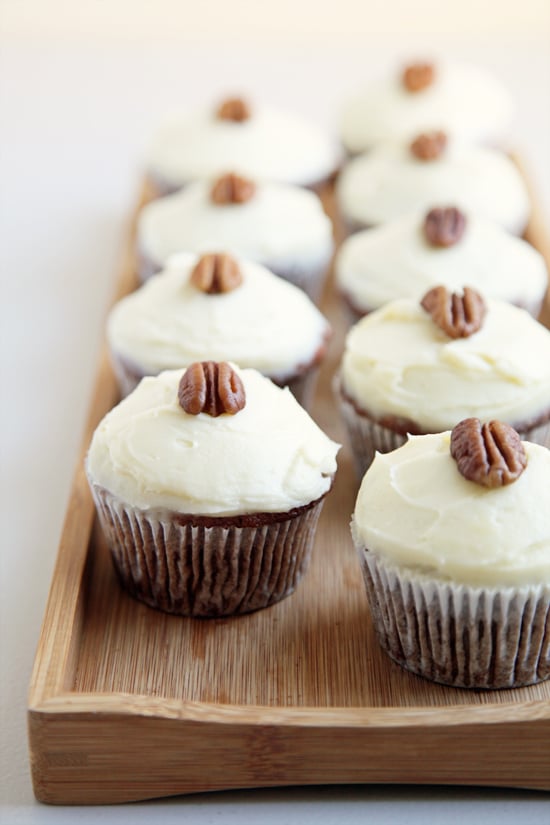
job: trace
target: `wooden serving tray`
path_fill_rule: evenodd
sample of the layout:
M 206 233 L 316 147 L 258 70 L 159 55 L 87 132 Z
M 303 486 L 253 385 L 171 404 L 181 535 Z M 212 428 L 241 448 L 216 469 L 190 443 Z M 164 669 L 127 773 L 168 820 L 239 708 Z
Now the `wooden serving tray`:
M 98 526 L 82 463 L 95 425 L 117 400 L 116 383 L 104 348 L 67 512 L 30 687 L 28 715 L 31 764 L 35 795 L 40 801 L 62 804 L 114 803 L 208 790 L 285 785 L 343 783 L 428 783 L 501 786 L 550 789 L 550 682 L 517 690 L 486 692 L 442 687 L 405 672 L 380 650 L 372 629 L 359 564 L 350 539 L 349 522 L 358 486 L 329 384 L 341 352 L 345 325 L 329 282 L 323 308 L 336 328 L 330 355 L 321 375 L 312 414 L 323 428 L 343 445 L 337 478 L 322 515 L 310 569 L 294 595 L 265 610 L 236 619 L 194 620 L 162 614 L 134 601 L 120 589 Z M 135 261 L 131 231 L 115 298 L 135 287 Z M 550 266 L 550 246 L 544 236 L 541 214 L 535 207 L 527 238 L 543 252 Z M 550 326 L 550 306 L 547 300 L 544 319 Z

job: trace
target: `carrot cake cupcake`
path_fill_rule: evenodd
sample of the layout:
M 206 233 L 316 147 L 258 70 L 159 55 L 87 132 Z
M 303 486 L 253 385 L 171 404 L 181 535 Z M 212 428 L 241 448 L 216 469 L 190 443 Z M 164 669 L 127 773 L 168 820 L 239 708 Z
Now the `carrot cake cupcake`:
M 170 259 L 167 269 L 116 304 L 108 318 L 107 335 L 113 361 L 123 396 L 131 391 L 142 377 L 204 360 L 231 361 L 244 368 L 254 367 L 281 386 L 287 385 L 304 405 L 310 397 L 317 369 L 326 351 L 330 334 L 328 321 L 301 290 L 273 274 L 260 265 L 220 253 L 210 253 L 200 256 L 183 253 Z
M 411 62 L 374 80 L 344 106 L 341 122 L 341 138 L 348 152 L 355 154 L 369 150 L 379 143 L 390 140 L 410 140 L 418 133 L 439 128 L 463 141 L 505 147 L 508 142 L 514 107 L 511 96 L 498 79 L 480 67 L 444 60 Z
M 189 113 L 175 115 L 160 127 L 152 142 L 146 160 L 149 175 L 158 191 L 163 194 L 177 190 L 195 180 L 212 179 L 229 169 L 258 180 L 279 182 L 314 188 L 321 186 L 334 174 L 340 162 L 340 154 L 336 142 L 315 124 L 300 116 L 239 97 L 230 97 Z
M 106 415 L 95 431 L 86 461 L 86 471 L 103 529 L 122 585 L 130 594 L 154 608 L 186 616 L 230 616 L 263 608 L 291 594 L 307 567 L 318 517 L 336 470 L 337 446 L 321 431 L 287 389 L 280 389 L 255 370 L 241 370 L 225 362 L 192 363 L 186 370 L 169 371 L 143 379 L 135 390 Z
M 356 157 L 345 166 L 337 184 L 337 195 L 340 212 L 350 229 L 354 230 L 384 223 L 413 212 L 423 215 L 437 205 L 452 205 L 470 215 L 477 215 L 494 221 L 513 234 L 521 235 L 526 227 L 530 212 L 530 204 L 527 189 L 518 169 L 507 156 L 495 150 L 461 142 L 440 131 L 418 134 L 412 141 L 381 144 L 367 154 Z
M 482 422 L 472 417 L 457 424 L 451 432 L 410 437 L 407 443 L 390 453 L 377 455 L 361 484 L 352 521 L 352 534 L 360 557 L 373 623 L 382 648 L 401 666 L 427 679 L 457 687 L 493 689 L 514 688 L 539 682 L 550 677 L 550 451 L 539 445 L 521 441 L 515 430 L 500 421 Z
M 143 208 L 138 220 L 138 248 L 141 280 L 145 280 L 164 266 L 170 256 L 179 252 L 201 253 L 218 250 L 263 264 L 273 272 L 300 287 L 315 300 L 319 297 L 333 249 L 332 225 L 318 198 L 313 192 L 291 185 L 275 183 L 257 183 L 231 173 L 210 182 L 202 181 L 191 184 L 183 191 L 152 202 Z
M 476 417 L 486 421 L 496 418 L 514 426 L 524 439 L 550 446 L 550 332 L 525 311 L 504 302 L 484 299 L 474 290 L 466 286 L 463 294 L 450 292 L 441 285 L 428 291 L 421 302 L 406 298 L 393 301 L 362 319 L 348 334 L 338 382 L 342 414 L 348 430 L 358 471 L 361 476 L 378 452 L 389 452 L 405 442 L 408 434 L 432 433 L 450 429 L 463 418 Z
M 461 288 L 466 276 L 469 284 L 489 298 L 495 298 L 513 303 L 526 309 L 535 317 L 539 315 L 548 284 L 548 272 L 542 255 L 526 242 L 508 233 L 497 224 L 477 215 L 468 215 L 453 206 L 436 206 L 423 215 L 413 213 L 376 227 L 356 233 L 345 240 L 335 258 L 335 269 L 338 288 L 354 320 L 392 300 L 403 297 L 420 298 L 431 287 L 441 283 L 452 291 Z

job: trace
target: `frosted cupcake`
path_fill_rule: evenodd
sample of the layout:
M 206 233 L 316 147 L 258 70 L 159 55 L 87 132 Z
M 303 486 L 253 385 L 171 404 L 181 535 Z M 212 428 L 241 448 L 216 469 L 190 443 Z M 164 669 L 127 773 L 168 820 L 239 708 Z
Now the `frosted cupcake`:
M 524 182 L 517 168 L 507 156 L 497 151 L 450 139 L 443 131 L 419 134 L 412 142 L 397 142 L 380 145 L 367 154 L 353 159 L 344 168 L 337 185 L 337 195 L 340 212 L 351 229 L 365 228 L 387 222 L 413 212 L 424 215 L 436 204 L 451 204 L 469 215 L 477 215 L 493 221 L 513 234 L 521 235 L 525 230 L 530 212 L 529 196 Z
M 161 126 L 155 136 L 146 159 L 149 175 L 158 191 L 163 194 L 177 190 L 195 180 L 212 179 L 230 169 L 256 179 L 318 188 L 335 173 L 340 161 L 340 154 L 335 143 L 322 129 L 300 116 L 238 97 L 232 97 L 190 113 L 176 115 Z
M 180 252 L 202 253 L 217 249 L 263 264 L 273 272 L 301 288 L 315 300 L 319 297 L 333 250 L 332 225 L 315 193 L 289 185 L 270 183 L 258 184 L 233 174 L 226 174 L 212 183 L 203 181 L 192 184 L 183 191 L 148 204 L 140 214 L 138 222 L 138 245 L 141 279 L 145 280 L 164 266 L 171 255 Z
M 348 334 L 338 382 L 341 411 L 348 430 L 358 473 L 362 475 L 374 458 L 375 452 L 389 452 L 404 443 L 408 434 L 434 433 L 450 429 L 461 419 L 474 416 L 486 421 L 496 418 L 514 426 L 524 439 L 550 446 L 550 332 L 524 311 L 504 302 L 483 299 L 476 291 L 466 287 L 463 295 L 450 293 L 442 286 L 428 291 L 420 303 L 409 298 L 396 300 L 363 318 Z
M 122 585 L 132 596 L 157 609 L 186 616 L 229 616 L 260 609 L 284 598 L 294 590 L 307 566 L 320 510 L 335 473 L 337 446 L 325 436 L 287 389 L 281 389 L 254 370 L 239 370 L 226 363 L 205 362 L 143 380 L 133 393 L 107 414 L 95 431 L 86 462 L 86 470 L 103 529 Z
M 476 215 L 467 216 L 455 207 L 434 207 L 424 215 L 410 214 L 374 228 L 356 233 L 345 240 L 336 256 L 335 269 L 338 288 L 354 320 L 394 299 L 405 297 L 420 299 L 429 288 L 441 283 L 451 291 L 461 289 L 466 275 L 469 284 L 489 298 L 495 298 L 513 303 L 526 309 L 535 317 L 539 315 L 548 283 L 548 273 L 542 255 L 526 242 L 509 234 L 497 224 Z
M 428 679 L 457 687 L 494 689 L 519 687 L 545 680 L 550 674 L 550 451 L 539 445 L 521 441 L 513 429 L 496 420 L 484 425 L 474 418 L 461 421 L 451 432 L 413 437 L 406 444 L 387 455 L 378 454 L 361 483 L 352 522 L 352 533 L 360 557 L 374 626 L 382 647 L 398 664 Z
M 466 142 L 505 147 L 508 141 L 514 108 L 510 94 L 499 81 L 483 69 L 471 65 L 439 60 L 440 61 L 412 63 L 374 80 L 344 106 L 341 123 L 342 140 L 348 152 L 356 154 L 372 149 L 378 143 L 395 140 L 410 140 L 418 133 L 440 128 Z
M 330 330 L 329 323 L 302 291 L 271 273 L 261 265 L 235 259 L 225 254 L 207 254 L 201 257 L 183 253 L 172 258 L 166 270 L 115 305 L 108 319 L 107 336 L 121 391 L 124 396 L 133 389 L 142 377 L 205 360 L 234 361 L 244 368 L 254 367 L 281 386 L 287 385 L 304 405 L 310 397 L 317 369 L 327 349 Z

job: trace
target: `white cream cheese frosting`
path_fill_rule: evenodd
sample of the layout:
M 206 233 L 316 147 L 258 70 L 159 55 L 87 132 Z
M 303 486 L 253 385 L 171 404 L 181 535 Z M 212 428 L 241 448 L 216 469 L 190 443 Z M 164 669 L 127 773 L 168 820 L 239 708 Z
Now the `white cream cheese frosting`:
M 452 339 L 441 330 L 416 300 L 398 299 L 365 317 L 348 333 L 341 369 L 342 386 L 345 393 L 372 417 L 379 418 L 389 414 L 410 419 L 426 432 L 437 432 L 450 428 L 466 417 L 477 417 L 483 420 L 499 419 L 513 425 L 527 422 L 550 410 L 550 332 L 525 311 L 506 303 L 492 300 L 487 301 L 487 313 L 480 330 L 469 337 Z
M 242 367 L 253 367 L 277 380 L 295 375 L 299 367 L 311 363 L 329 330 L 328 322 L 301 289 L 274 275 L 261 265 L 238 260 L 243 283 L 231 291 L 219 294 L 208 294 L 197 288 L 189 279 L 198 260 L 197 256 L 183 253 L 170 259 L 167 269 L 116 304 L 109 316 L 107 327 L 108 341 L 113 352 L 135 364 L 145 373 L 154 374 L 164 370 L 186 366 L 197 360 L 235 361 Z
M 472 586 L 517 586 L 550 583 L 550 450 L 538 445 L 523 441 L 528 464 L 517 480 L 506 486 L 490 489 L 464 479 L 450 453 L 450 431 L 434 435 L 410 436 L 406 444 L 391 453 L 377 454 L 360 487 L 353 517 L 352 530 L 358 549 L 367 548 L 389 562 L 413 572 Z
M 369 153 L 355 158 L 345 166 L 337 184 L 337 194 L 340 210 L 345 218 L 361 225 L 372 226 L 415 212 L 423 215 L 435 206 L 450 204 L 469 214 L 482 216 L 494 221 L 511 233 L 521 235 L 525 229 L 530 212 L 529 196 L 524 182 L 517 168 L 507 156 L 495 150 L 449 140 L 447 147 L 439 158 L 431 161 L 417 159 L 410 150 L 409 143 L 390 143 L 378 146 Z
M 250 117 L 242 122 L 221 119 L 216 116 L 216 107 L 206 108 L 184 115 L 174 115 L 160 128 L 151 145 L 146 162 L 153 175 L 175 186 L 182 186 L 194 180 L 209 178 L 231 171 L 260 180 L 269 180 L 300 185 L 316 184 L 329 177 L 339 165 L 340 155 L 335 142 L 318 126 L 297 115 L 253 103 L 250 107 Z
M 542 255 L 526 242 L 504 231 L 499 225 L 477 215 L 466 216 L 466 228 L 462 237 L 455 245 L 444 248 L 430 245 L 423 234 L 424 216 L 413 213 L 373 228 L 356 233 L 345 240 L 337 255 L 335 263 L 336 278 L 340 290 L 349 297 L 357 308 L 369 311 L 399 297 L 421 298 L 426 291 L 437 284 L 442 284 L 452 292 L 463 288 L 464 281 L 487 296 L 509 301 L 528 307 L 536 307 L 543 299 L 548 283 L 548 273 Z
M 341 121 L 342 140 L 349 152 L 358 153 L 369 149 L 379 142 L 390 140 L 409 140 L 422 131 L 441 129 L 465 141 L 493 145 L 506 144 L 514 111 L 512 98 L 500 82 L 488 72 L 477 66 L 434 60 L 435 75 L 433 83 L 426 88 L 414 93 L 409 92 L 403 85 L 399 69 L 374 80 L 344 106 Z
M 90 482 L 100 485 L 129 505 L 141 509 L 159 508 L 184 513 L 218 516 L 262 512 L 285 512 L 316 500 L 329 490 L 336 467 L 336 454 L 339 447 L 322 432 L 288 390 L 279 388 L 256 371 L 237 369 L 246 393 L 245 407 L 234 415 L 224 414 L 216 418 L 203 413 L 192 415 L 185 413 L 178 402 L 178 386 L 183 371 L 166 371 L 155 377 L 146 377 L 131 394 L 107 414 L 95 431 L 87 458 L 87 471 Z
M 245 203 L 221 205 L 212 202 L 210 196 L 212 182 L 201 181 L 190 185 L 180 192 L 151 202 L 141 211 L 138 221 L 138 244 L 142 253 L 160 265 L 165 264 L 170 256 L 179 252 L 205 252 L 217 249 L 264 264 L 275 269 L 306 269 L 319 267 L 328 263 L 333 249 L 332 226 L 317 196 L 310 191 L 289 185 L 271 183 L 257 184 L 254 196 Z

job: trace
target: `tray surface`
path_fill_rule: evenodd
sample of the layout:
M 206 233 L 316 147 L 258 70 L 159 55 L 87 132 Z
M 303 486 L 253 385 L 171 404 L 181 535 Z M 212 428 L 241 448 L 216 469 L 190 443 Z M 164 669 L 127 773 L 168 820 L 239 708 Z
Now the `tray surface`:
M 335 329 L 329 355 L 320 376 L 311 414 L 331 437 L 343 444 L 336 482 L 321 515 L 311 566 L 293 596 L 265 610 L 235 619 L 193 620 L 161 614 L 133 600 L 120 589 L 93 508 L 81 464 L 93 428 L 118 397 L 105 349 L 102 356 L 36 659 L 29 700 L 29 733 L 34 789 L 39 800 L 57 803 L 106 803 L 203 790 L 288 784 L 339 782 L 416 782 L 499 785 L 550 789 L 550 682 L 513 691 L 470 691 L 439 686 L 403 671 L 380 650 L 371 624 L 359 564 L 349 535 L 349 522 L 358 486 L 331 389 L 331 378 L 340 357 L 345 329 L 343 314 L 329 280 L 322 307 Z M 118 282 L 116 298 L 136 286 L 132 231 Z M 550 258 L 536 209 L 529 230 L 529 240 Z M 332 207 L 331 192 L 324 198 L 329 212 Z M 543 320 L 550 321 L 548 302 Z

